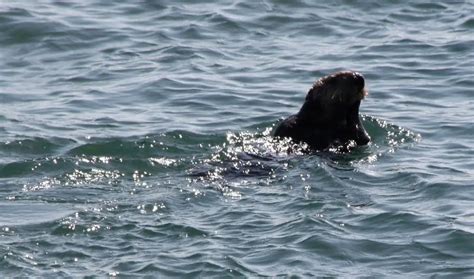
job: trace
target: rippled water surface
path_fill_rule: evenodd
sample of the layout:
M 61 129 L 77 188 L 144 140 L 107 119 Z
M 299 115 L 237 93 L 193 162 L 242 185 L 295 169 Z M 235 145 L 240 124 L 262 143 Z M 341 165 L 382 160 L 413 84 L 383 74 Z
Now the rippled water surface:
M 4 276 L 76 277 L 81 276 L 227 277 L 290 276 L 438 278 L 474 277 L 474 3 L 470 1 L 308 1 L 265 0 L 259 1 L 39 1 L 2 1 L 0 9 L 0 273 Z M 345 68 L 364 73 L 370 94 L 361 107 L 364 123 L 373 141 L 346 154 L 327 152 L 307 154 L 291 143 L 272 139 L 270 133 L 277 121 L 297 111 L 314 79 Z

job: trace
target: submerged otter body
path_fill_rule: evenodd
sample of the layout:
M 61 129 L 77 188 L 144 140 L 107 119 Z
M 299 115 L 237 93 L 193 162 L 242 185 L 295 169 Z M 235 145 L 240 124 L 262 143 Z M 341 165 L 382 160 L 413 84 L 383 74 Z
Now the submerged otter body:
M 310 148 L 316 150 L 323 150 L 329 147 L 343 147 L 344 150 L 355 144 L 360 145 L 365 145 L 370 141 L 370 137 L 365 130 L 360 120 L 359 113 L 359 108 L 361 101 L 366 95 L 364 77 L 357 72 L 345 71 L 333 74 L 319 79 L 309 91 L 303 105 L 298 113 L 289 117 L 281 122 L 276 128 L 273 136 L 282 138 L 287 137 L 296 142 L 303 142 L 309 145 Z

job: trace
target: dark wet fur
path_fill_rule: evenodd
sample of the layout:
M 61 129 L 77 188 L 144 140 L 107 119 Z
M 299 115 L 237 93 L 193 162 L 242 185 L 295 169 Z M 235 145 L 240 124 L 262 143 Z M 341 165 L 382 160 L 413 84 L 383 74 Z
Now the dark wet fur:
M 365 130 L 360 120 L 359 111 L 360 104 L 366 93 L 364 89 L 365 83 L 363 76 L 359 73 L 347 71 L 348 72 L 339 72 L 322 78 L 317 81 L 309 91 L 302 107 L 298 113 L 287 118 L 280 123 L 276 128 L 274 132 L 274 137 L 289 137 L 294 141 L 308 144 L 311 149 L 316 150 L 323 150 L 329 148 L 334 147 L 341 151 L 348 151 L 352 146 L 359 145 L 365 145 L 370 141 L 370 137 Z

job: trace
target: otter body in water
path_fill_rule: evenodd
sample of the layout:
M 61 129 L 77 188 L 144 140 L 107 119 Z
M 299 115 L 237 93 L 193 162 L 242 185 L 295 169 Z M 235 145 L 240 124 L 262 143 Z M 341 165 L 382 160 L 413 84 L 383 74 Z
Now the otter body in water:
M 362 99 L 367 95 L 364 78 L 360 73 L 348 71 L 335 73 L 317 80 L 306 96 L 305 102 L 298 113 L 287 118 L 280 123 L 276 128 L 273 136 L 282 138 L 286 137 L 290 138 L 295 142 L 303 142 L 309 145 L 310 148 L 316 150 L 323 150 L 329 147 L 343 147 L 343 150 L 355 145 L 365 145 L 370 141 L 370 137 L 365 130 L 360 120 L 359 113 L 359 107 Z

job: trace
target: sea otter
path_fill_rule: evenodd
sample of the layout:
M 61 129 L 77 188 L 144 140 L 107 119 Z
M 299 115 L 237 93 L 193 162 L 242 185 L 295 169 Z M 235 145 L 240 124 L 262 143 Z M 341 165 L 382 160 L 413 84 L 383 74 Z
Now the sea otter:
M 359 116 L 359 107 L 361 102 L 367 94 L 364 78 L 360 73 L 349 71 L 342 71 L 323 77 L 316 81 L 307 94 L 305 101 L 298 113 L 287 118 L 280 123 L 276 128 L 273 135 L 282 138 L 286 137 L 291 138 L 294 142 L 305 143 L 313 150 L 323 150 L 334 147 L 342 151 L 347 151 L 352 147 L 356 145 L 365 145 L 370 142 L 370 137 L 361 123 Z

